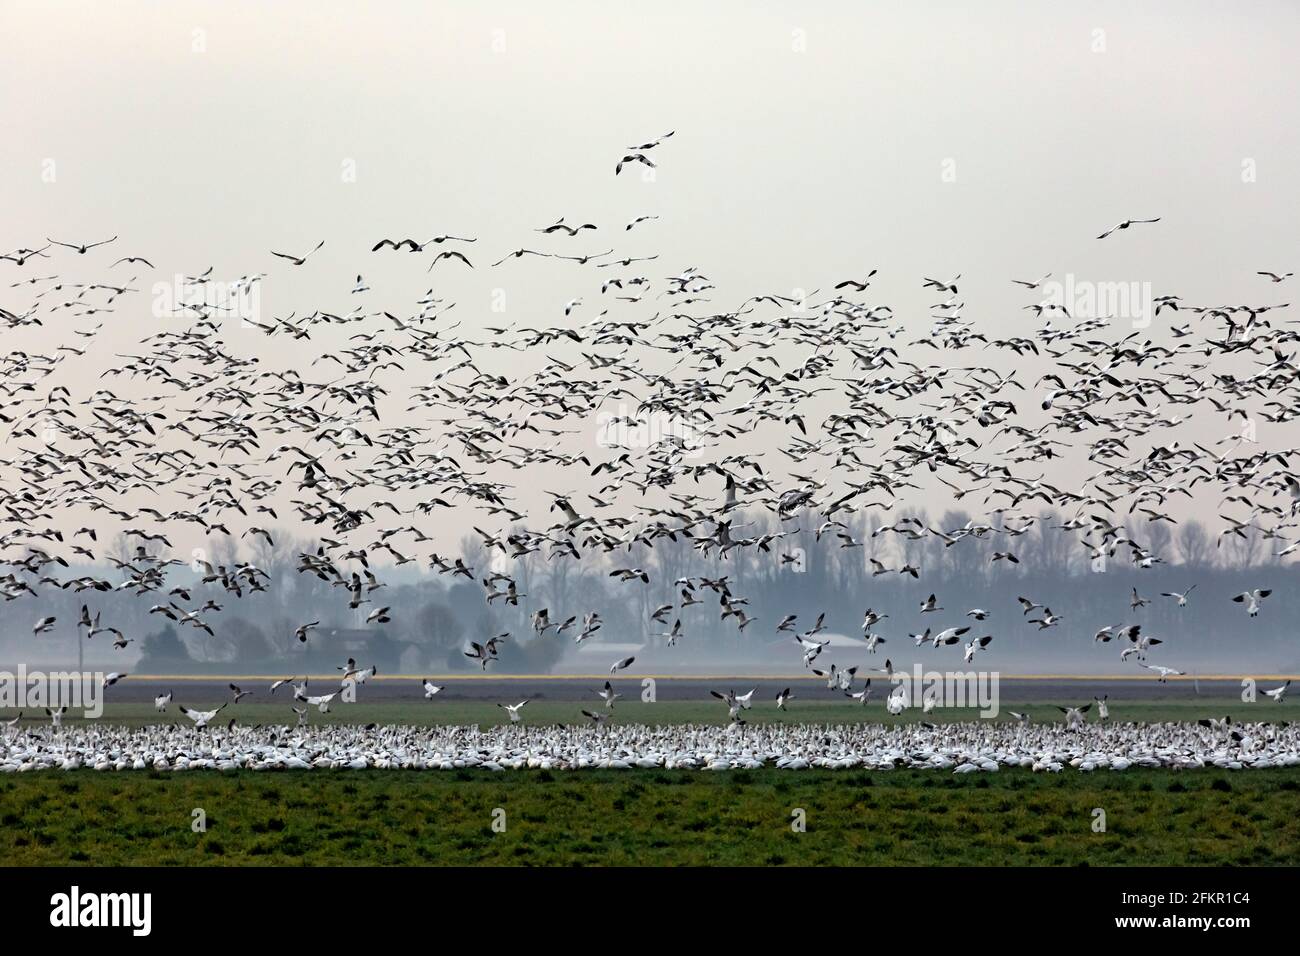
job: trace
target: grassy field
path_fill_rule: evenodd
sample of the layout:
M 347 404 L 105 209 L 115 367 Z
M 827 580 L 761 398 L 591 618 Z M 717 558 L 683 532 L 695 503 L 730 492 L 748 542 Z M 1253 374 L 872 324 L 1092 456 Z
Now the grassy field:
M 449 699 L 367 702 L 363 699 L 354 704 L 335 703 L 328 715 L 311 708 L 310 723 L 347 724 L 392 723 L 422 725 L 445 724 L 477 724 L 485 727 L 509 721 L 504 711 L 493 702 L 469 699 Z M 787 711 L 779 711 L 771 700 L 758 702 L 744 715 L 750 722 L 833 723 L 913 723 L 923 720 L 935 723 L 980 719 L 976 709 L 938 709 L 924 716 L 918 708 L 893 717 L 875 700 L 864 708 L 850 701 L 794 700 Z M 1267 702 L 1251 704 L 1218 700 L 1111 702 L 1111 721 L 1190 721 L 1229 713 L 1238 721 L 1275 721 L 1292 719 L 1295 707 Z M 673 724 L 678 723 L 724 723 L 727 719 L 727 708 L 718 701 L 663 701 L 651 704 L 635 699 L 615 703 L 615 723 Z M 521 713 L 528 724 L 585 723 L 581 709 L 599 710 L 602 702 L 593 694 L 591 700 L 563 700 L 534 697 Z M 108 703 L 99 723 L 134 726 L 159 723 L 189 724 L 175 703 L 161 716 L 149 703 Z M 297 720 L 287 695 L 280 703 L 243 702 L 229 705 L 219 717 L 222 724 L 233 717 L 244 725 L 293 723 Z M 1009 710 L 1029 713 L 1035 722 L 1061 721 L 1064 717 L 1053 702 L 1003 704 L 997 720 L 1010 721 Z M 178 693 L 178 702 L 206 710 L 219 705 L 220 700 L 188 700 Z M 28 714 L 22 723 L 45 723 L 47 717 Z M 73 725 L 84 718 L 71 714 L 64 721 Z M 0 720 L 17 715 L 17 711 L 0 711 Z M 529 696 L 522 691 L 510 704 Z
M 1300 771 L 1139 771 L 1034 775 L 1022 770 L 959 777 L 937 772 L 789 772 L 773 770 L 708 773 L 674 771 L 490 772 L 316 771 L 297 773 L 56 773 L 8 776 L 0 780 L 0 864 L 225 865 L 468 865 L 925 865 L 1293 865 L 1300 856 Z M 192 832 L 194 809 L 206 811 L 207 832 Z M 806 832 L 791 831 L 794 810 L 806 811 Z M 1106 813 L 1106 832 L 1093 832 L 1094 808 Z M 505 832 L 492 831 L 495 809 L 504 810 Z

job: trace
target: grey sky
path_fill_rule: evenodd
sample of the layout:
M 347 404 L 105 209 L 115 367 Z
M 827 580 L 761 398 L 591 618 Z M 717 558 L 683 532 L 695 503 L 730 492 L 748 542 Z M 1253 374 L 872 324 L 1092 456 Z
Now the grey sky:
M 149 256 L 159 268 L 136 283 L 145 292 L 107 320 L 96 347 L 127 351 L 154 327 L 148 307 L 152 282 L 212 265 L 220 278 L 267 271 L 262 300 L 268 315 L 353 307 L 349 291 L 357 272 L 375 289 L 364 305 L 404 313 L 427 287 L 459 303 L 454 314 L 469 330 L 504 321 L 490 310 L 494 290 L 503 289 L 514 326 L 563 324 L 563 302 L 583 294 L 595 315 L 592 272 L 570 263 L 521 260 L 492 271 L 485 265 L 521 245 L 567 252 L 661 253 L 650 274 L 660 278 L 696 264 L 712 278 L 719 310 L 755 293 L 821 289 L 878 267 L 872 301 L 893 305 L 920 337 L 929 326 L 920 277 L 961 275 L 966 314 L 997 335 L 1030 330 L 1025 294 L 1007 280 L 1071 274 L 1085 281 L 1137 282 L 1202 303 L 1283 301 L 1255 272 L 1295 266 L 1300 85 L 1292 51 L 1300 10 L 1287 3 L 1032 4 L 676 3 L 653 4 L 11 3 L 0 7 L 0 31 L 12 41 L 0 66 L 5 135 L 0 138 L 1 246 L 122 236 L 111 252 Z M 425 238 L 443 232 L 475 236 L 473 273 L 445 263 L 429 278 L 421 260 L 367 251 L 382 236 Z M 672 129 L 654 182 L 612 171 L 624 148 Z M 284 367 L 299 362 L 292 340 L 232 332 L 227 341 Z M 595 237 L 553 241 L 530 231 L 561 216 L 602 225 Z M 1099 244 L 1093 237 L 1121 219 L 1154 216 L 1164 221 Z M 269 249 L 304 253 L 323 237 L 327 247 L 302 270 L 270 257 Z M 662 217 L 624 234 L 623 223 L 643 213 Z M 43 271 L 77 275 L 66 256 Z M 29 304 L 1 284 L 6 308 Z M 49 348 L 49 325 L 26 343 Z

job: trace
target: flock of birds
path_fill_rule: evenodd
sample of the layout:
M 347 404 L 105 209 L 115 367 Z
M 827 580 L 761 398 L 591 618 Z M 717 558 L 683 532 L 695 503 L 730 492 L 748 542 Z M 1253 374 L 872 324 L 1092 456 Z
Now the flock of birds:
M 642 588 L 660 574 L 655 546 L 683 540 L 720 569 L 671 581 L 679 599 L 656 608 L 647 623 L 665 650 L 690 639 L 692 606 L 710 603 L 740 631 L 761 626 L 725 565 L 742 548 L 790 564 L 803 534 L 865 550 L 847 518 L 894 511 L 894 521 L 871 529 L 870 573 L 923 577 L 928 569 L 889 558 L 886 541 L 941 541 L 945 549 L 992 541 L 991 566 L 1015 567 L 1017 540 L 1039 524 L 1038 506 L 1058 508 L 1084 559 L 1120 559 L 1139 571 L 1167 561 L 1141 533 L 1194 502 L 1212 502 L 1222 521 L 1217 544 L 1261 536 L 1283 557 L 1299 549 L 1300 486 L 1289 463 L 1300 449 L 1258 445 L 1237 428 L 1237 419 L 1286 424 L 1300 415 L 1300 384 L 1286 302 L 1194 303 L 1166 293 L 1154 301 L 1171 319 L 1168 332 L 1115 330 L 1106 317 L 1072 318 L 1066 305 L 1030 302 L 1031 325 L 1000 338 L 979 329 L 954 279 L 923 278 L 934 299 L 926 315 L 905 317 L 870 299 L 875 268 L 802 300 L 768 292 L 725 305 L 703 269 L 651 267 L 660 255 L 577 249 L 610 227 L 566 215 L 536 229 L 536 245 L 502 253 L 489 267 L 507 269 L 527 256 L 566 269 L 576 293 L 555 308 L 552 323 L 494 324 L 466 315 L 444 289 L 455 269 L 472 270 L 476 235 L 378 239 L 368 253 L 412 257 L 440 280 L 401 314 L 366 306 L 370 286 L 358 273 L 347 310 L 244 317 L 241 339 L 227 336 L 235 307 L 216 288 L 245 292 L 277 276 L 258 271 L 220 283 L 211 268 L 185 278 L 178 324 L 150 330 L 126 355 L 99 347 L 105 324 L 131 321 L 151 259 L 117 253 L 119 236 L 91 242 L 45 239 L 0 255 L 21 306 L 0 307 L 0 327 L 39 344 L 0 355 L 0 420 L 8 431 L 0 471 L 0 598 L 39 600 L 53 589 L 86 595 L 76 627 L 86 641 L 107 633 L 119 651 L 136 641 L 92 607 L 97 593 L 135 594 L 158 616 L 211 637 L 228 604 L 277 586 L 252 559 L 191 562 L 175 555 L 174 537 L 272 543 L 274 521 L 311 529 L 319 545 L 298 555 L 296 570 L 338 591 L 333 616 L 360 611 L 369 627 L 393 620 L 380 595 L 385 568 L 420 563 L 440 575 L 480 582 L 486 602 L 529 611 L 533 631 L 469 643 L 464 655 L 486 672 L 507 640 L 597 639 L 600 609 L 532 607 L 508 567 L 521 557 L 604 563 L 618 588 Z M 792 639 L 805 668 L 862 706 L 872 692 L 855 667 L 817 667 L 826 615 L 802 629 L 793 613 L 767 625 Z M 960 647 L 965 664 L 996 649 L 995 635 L 972 630 L 993 612 L 971 607 L 963 619 L 908 635 L 917 647 Z M 629 427 L 662 416 L 690 430 L 592 451 L 590 423 L 616 403 Z M 1164 681 L 1184 671 L 1147 658 L 1162 641 L 1133 622 L 1102 626 L 1094 636 Z M 961 527 L 937 528 L 901 513 L 914 493 L 983 504 L 984 514 Z M 440 543 L 441 512 L 470 516 L 493 567 L 471 567 Z M 815 732 L 763 727 L 734 737 L 760 754 L 797 753 Z M 1128 747 L 1178 748 L 1199 732 L 1160 725 L 1113 741 Z M 463 733 L 387 729 L 359 738 L 443 748 Z M 260 337 L 292 343 L 293 367 L 280 369 L 234 347 Z M 626 149 L 614 169 L 655 168 L 671 132 Z M 1044 600 L 1020 597 L 1023 625 L 1047 631 L 1063 621 Z M 831 747 L 855 751 L 904 730 L 836 730 Z M 120 752 L 167 752 L 174 730 L 134 732 Z M 269 251 L 266 268 L 313 269 L 324 239 L 303 254 Z M 335 699 L 290 677 L 299 720 Z M 1185 441 L 1179 426 L 1220 416 L 1225 434 L 1216 441 Z M 335 730 L 321 731 L 319 759 L 337 760 L 355 746 Z M 886 644 L 881 616 L 868 608 L 861 626 L 867 654 Z M 64 275 L 73 261 L 131 277 L 91 281 Z M 619 697 L 607 681 L 588 717 L 599 728 Z M 614 228 L 620 238 L 638 238 L 661 217 L 646 213 Z M 1233 597 L 1253 619 L 1272 591 L 1261 586 Z M 537 747 L 549 730 L 525 738 L 494 732 L 497 749 Z M 752 700 L 715 691 L 738 728 Z M 659 742 L 672 731 L 623 730 L 601 740 L 611 754 L 624 733 Z M 71 746 L 32 730 L 25 745 L 41 753 Z M 1105 240 L 1160 219 L 1127 219 L 1096 237 Z M 205 728 L 226 705 L 180 711 Z M 288 733 L 261 745 L 259 760 L 275 763 Z M 55 630 L 58 616 L 41 613 L 32 630 L 35 640 Z M 775 518 L 775 530 L 749 531 L 755 510 Z M 110 362 L 103 374 L 77 375 L 93 357 Z M 1292 274 L 1259 271 L 1269 291 Z M 77 747 L 94 748 L 96 731 L 76 730 Z M 1186 608 L 1193 588 L 1160 596 Z M 526 701 L 500 705 L 516 725 Z M 1002 729 L 960 731 L 998 743 Z M 365 681 L 351 661 L 340 685 Z M 931 593 L 918 614 L 945 612 Z M 1294 733 L 1277 731 L 1273 742 L 1294 749 Z M 321 619 L 293 630 L 305 644 Z M 569 754 L 576 738 L 560 737 L 552 750 Z M 129 554 L 102 547 L 124 534 Z M 1046 277 L 1014 284 L 1036 293 Z M 1131 611 L 1150 603 L 1134 587 Z M 888 710 L 911 705 L 887 694 Z
M 636 768 L 723 770 L 774 767 L 782 769 L 925 769 L 963 774 L 1019 767 L 1041 772 L 1214 767 L 1237 770 L 1300 766 L 1300 725 L 1236 724 L 1221 719 L 1199 723 L 1091 724 L 1066 734 L 1059 725 L 1008 723 L 806 725 L 802 724 L 645 726 L 620 724 L 602 731 L 568 726 L 476 728 L 349 725 L 263 728 L 230 726 L 202 736 L 178 727 L 110 728 L 87 724 L 57 730 L 43 725 L 7 739 L 0 753 L 0 772 L 79 769 L 179 771 L 209 769 L 223 770 L 396 769 L 461 770 Z

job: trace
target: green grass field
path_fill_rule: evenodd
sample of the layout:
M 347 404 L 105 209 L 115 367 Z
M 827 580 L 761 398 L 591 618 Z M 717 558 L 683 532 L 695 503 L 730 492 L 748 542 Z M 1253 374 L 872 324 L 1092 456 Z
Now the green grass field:
M 1011 865 L 1293 865 L 1300 856 L 1300 771 L 1137 771 L 1036 775 L 1017 770 L 958 777 L 943 772 L 771 771 L 715 773 L 674 771 L 490 772 L 323 771 L 273 773 L 48 773 L 0 778 L 0 864 L 223 865 L 470 865 Z M 206 811 L 207 832 L 192 832 L 194 809 Z M 1094 808 L 1106 811 L 1106 833 L 1093 832 Z M 791 831 L 796 808 L 806 812 L 806 832 Z M 505 832 L 492 831 L 495 809 L 504 809 Z
M 407 700 L 366 702 L 363 696 L 356 704 L 335 703 L 327 715 L 310 708 L 310 723 L 347 724 L 390 723 L 421 725 L 448 724 L 477 724 L 485 727 L 509 721 L 504 711 L 493 702 L 465 699 Z M 829 723 L 913 723 L 923 720 L 935 723 L 980 719 L 976 709 L 938 709 L 924 716 L 918 708 L 895 717 L 888 714 L 881 702 L 873 701 L 864 708 L 846 700 L 794 700 L 786 712 L 778 710 L 772 701 L 760 701 L 744 715 L 750 722 Z M 1275 721 L 1291 719 L 1296 708 L 1267 701 L 1251 704 L 1216 699 L 1197 701 L 1154 701 L 1112 702 L 1111 721 L 1193 721 L 1203 717 L 1231 715 L 1238 721 Z M 728 709 L 718 701 L 663 701 L 651 704 L 635 699 L 615 703 L 615 723 L 675 724 L 680 723 L 725 723 Z M 583 723 L 582 709 L 599 710 L 602 702 L 593 694 L 590 700 L 565 700 L 534 697 L 522 712 L 526 724 Z M 148 703 L 108 703 L 99 723 L 134 726 L 159 723 L 189 724 L 174 702 L 162 716 Z M 279 703 L 245 702 L 228 706 L 219 717 L 221 724 L 234 717 L 242 724 L 281 724 L 297 722 L 287 694 Z M 1053 702 L 1003 704 L 996 720 L 1011 721 L 1008 711 L 1028 712 L 1036 722 L 1061 721 L 1062 715 Z M 209 710 L 221 701 L 186 698 L 178 692 L 177 702 Z M 47 723 L 47 717 L 28 714 L 23 723 Z M 64 722 L 72 724 L 84 719 L 71 713 Z M 0 712 L 0 719 L 15 716 L 17 711 Z M 530 696 L 522 690 L 510 703 Z

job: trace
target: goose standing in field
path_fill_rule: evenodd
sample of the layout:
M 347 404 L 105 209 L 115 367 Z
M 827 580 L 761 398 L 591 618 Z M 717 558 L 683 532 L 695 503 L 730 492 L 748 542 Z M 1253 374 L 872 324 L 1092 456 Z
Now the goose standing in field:
M 165 713 L 168 705 L 173 699 L 173 692 L 170 690 L 163 694 L 159 695 L 154 698 L 154 702 L 155 710 L 160 713 Z
M 1099 720 L 1104 721 L 1108 720 L 1109 716 L 1108 695 L 1104 695 L 1099 698 L 1094 697 L 1094 702 L 1096 703 Z
M 900 715 L 906 710 L 909 705 L 909 696 L 905 685 L 898 685 L 889 695 L 886 700 L 886 708 L 888 713 L 895 716 Z

